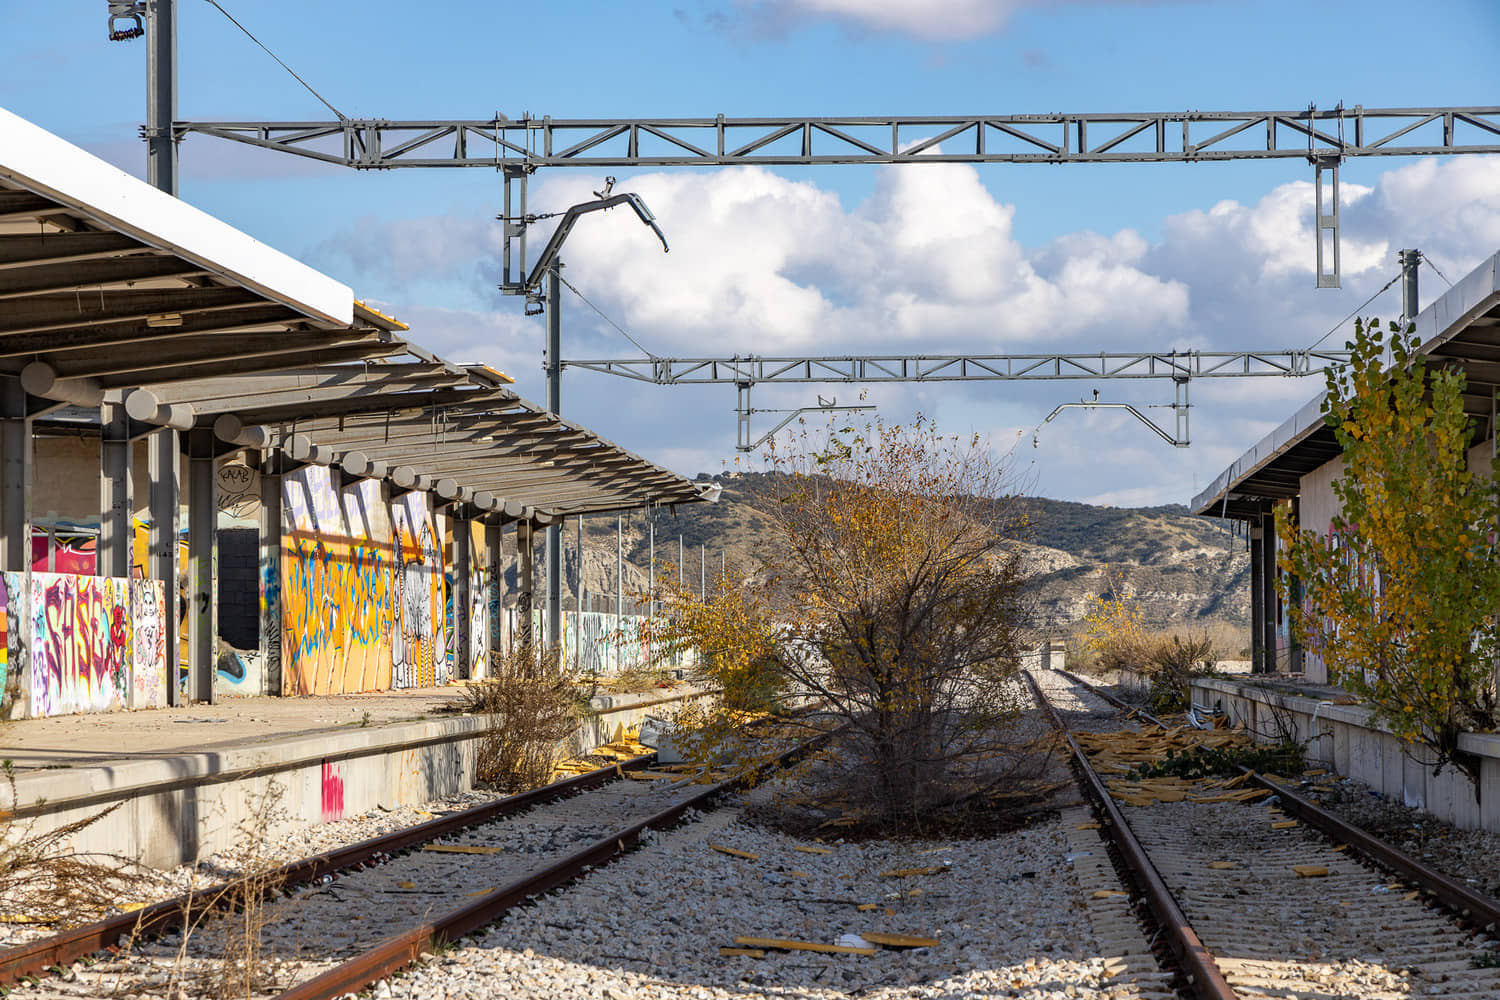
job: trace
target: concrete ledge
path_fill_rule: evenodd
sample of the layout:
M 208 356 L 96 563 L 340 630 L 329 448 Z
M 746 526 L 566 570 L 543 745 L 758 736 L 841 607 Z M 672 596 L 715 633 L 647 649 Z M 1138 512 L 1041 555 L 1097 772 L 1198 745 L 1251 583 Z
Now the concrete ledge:
M 1342 705 L 1315 696 L 1254 683 L 1201 677 L 1192 681 L 1193 701 L 1200 706 L 1221 708 L 1234 724 L 1242 724 L 1260 739 L 1275 739 L 1287 727 L 1290 737 L 1307 744 L 1306 756 L 1342 776 L 1358 779 L 1388 798 L 1428 812 L 1459 827 L 1500 832 L 1500 735 L 1468 733 L 1460 737 L 1460 747 L 1481 756 L 1481 788 L 1477 790 L 1468 776 L 1450 766 L 1437 775 L 1420 747 L 1408 747 L 1372 719 L 1372 711 L 1360 705 Z
M 62 769 L 32 771 L 15 777 L 14 791 L 0 783 L 0 806 L 12 810 L 12 837 L 44 833 L 90 817 L 113 805 L 114 810 L 73 836 L 75 850 L 122 855 L 159 868 L 195 861 L 236 844 L 267 795 L 277 796 L 274 822 L 262 834 L 274 837 L 305 826 L 335 821 L 380 807 L 414 804 L 472 789 L 478 741 L 488 730 L 484 716 L 454 716 L 289 736 L 275 740 Z M 704 696 L 700 689 L 607 696 L 566 742 L 574 752 L 608 742 L 619 728 L 636 726 L 649 710 Z

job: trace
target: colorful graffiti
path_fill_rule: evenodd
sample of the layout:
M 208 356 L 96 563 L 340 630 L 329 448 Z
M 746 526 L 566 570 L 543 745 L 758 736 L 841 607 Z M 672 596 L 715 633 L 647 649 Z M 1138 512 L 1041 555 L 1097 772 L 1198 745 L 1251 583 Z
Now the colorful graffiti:
M 152 633 L 151 620 L 162 621 L 163 588 L 156 582 L 65 574 L 33 573 L 27 609 L 31 621 L 33 638 L 30 671 L 30 714 L 36 716 L 105 711 L 129 707 L 133 698 L 142 706 L 165 704 L 165 655 L 160 643 L 158 623 L 151 638 L 136 636 L 136 621 L 144 622 L 143 632 Z
M 409 494 L 388 505 L 382 498 L 378 482 L 364 481 L 343 491 L 335 491 L 326 468 L 308 467 L 283 479 L 283 537 L 279 597 L 282 627 L 279 656 L 284 694 L 334 694 L 436 684 L 444 634 L 442 572 L 432 515 L 424 494 Z M 263 588 L 263 611 L 272 604 Z
M 164 707 L 167 702 L 165 627 L 166 612 L 164 587 L 160 581 L 130 580 L 133 637 L 131 682 L 133 698 L 131 708 Z
M 344 810 L 344 781 L 340 766 L 332 762 L 324 761 L 321 766 L 321 819 L 325 822 L 336 821 L 343 818 Z
M 410 493 L 392 505 L 393 530 L 397 541 L 398 565 L 398 628 L 393 645 L 394 686 L 401 688 L 431 686 L 448 681 L 446 655 L 439 654 L 446 649 L 443 573 L 433 518 L 425 494 Z
M 490 647 L 489 638 L 489 592 L 492 576 L 488 561 L 489 555 L 485 543 L 485 526 L 470 521 L 470 575 L 468 595 L 469 662 L 466 677 L 477 678 L 484 676 Z

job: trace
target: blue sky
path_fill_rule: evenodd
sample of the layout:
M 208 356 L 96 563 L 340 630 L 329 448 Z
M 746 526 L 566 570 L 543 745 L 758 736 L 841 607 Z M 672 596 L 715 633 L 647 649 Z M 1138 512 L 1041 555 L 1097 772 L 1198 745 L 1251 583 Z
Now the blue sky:
M 569 280 L 649 348 L 663 354 L 1288 348 L 1312 342 L 1395 273 L 1394 249 L 1418 244 L 1453 278 L 1500 248 L 1500 158 L 1460 157 L 1444 162 L 1382 158 L 1345 164 L 1345 289 L 1313 291 L 1310 168 L 1296 161 L 1191 165 L 831 168 L 619 172 L 619 187 L 645 193 L 674 246 L 665 257 L 630 219 L 589 220 L 570 241 Z M 563 117 L 1218 110 L 1500 104 L 1500 6 L 1488 0 L 1432 0 L 1419 13 L 1398 2 L 1258 3 L 1241 0 L 909 0 L 684 0 L 674 5 L 448 3 L 422 13 L 403 3 L 220 2 L 347 116 L 485 119 L 495 112 Z M 413 324 L 413 338 L 455 359 L 489 361 L 515 374 L 525 395 L 540 399 L 541 322 L 494 293 L 500 178 L 486 170 L 418 170 L 366 175 L 193 137 L 183 147 L 182 197 L 345 281 Z M 1056 403 L 1088 394 L 1149 406 L 1170 400 L 1170 385 L 1144 383 L 876 387 L 870 397 L 891 420 L 924 411 L 946 428 L 1027 443 L 1018 454 L 1045 495 L 1123 504 L 1183 501 L 1319 387 L 1310 380 L 1194 384 L 1193 449 L 1173 450 L 1117 414 L 1064 413 L 1031 449 L 1029 432 Z M 0 68 L 0 104 L 129 169 L 140 171 L 146 43 L 108 43 L 104 3 L 16 5 L 6 16 L 14 54 Z M 663 389 L 572 373 L 564 389 L 564 413 L 681 472 L 716 471 L 733 458 L 733 389 Z M 180 0 L 181 117 L 188 119 L 323 119 L 329 112 L 204 0 Z M 565 357 L 621 356 L 636 352 L 569 295 L 564 303 Z M 599 185 L 597 173 L 556 170 L 539 175 L 532 204 L 561 208 Z M 817 388 L 759 391 L 756 406 L 806 406 Z M 1424 302 L 1443 286 L 1427 271 Z M 1368 311 L 1393 313 L 1393 296 Z

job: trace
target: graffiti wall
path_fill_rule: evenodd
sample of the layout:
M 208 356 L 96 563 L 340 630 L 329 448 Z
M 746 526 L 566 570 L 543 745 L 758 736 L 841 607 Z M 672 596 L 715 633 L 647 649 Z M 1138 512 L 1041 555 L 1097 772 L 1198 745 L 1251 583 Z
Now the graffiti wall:
M 342 490 L 335 490 L 328 469 L 313 466 L 284 477 L 280 603 L 283 626 L 280 647 L 282 689 L 285 694 L 337 694 L 436 684 L 445 679 L 442 569 L 436 524 L 425 494 L 408 494 L 389 504 L 383 500 L 378 482 L 366 480 Z
M 161 582 L 34 572 L 23 604 L 33 629 L 29 676 L 30 715 L 38 716 L 107 711 L 132 707 L 158 707 L 166 703 L 166 658 L 161 626 L 164 615 L 164 589 Z M 22 577 L 7 574 L 7 604 L 18 600 Z

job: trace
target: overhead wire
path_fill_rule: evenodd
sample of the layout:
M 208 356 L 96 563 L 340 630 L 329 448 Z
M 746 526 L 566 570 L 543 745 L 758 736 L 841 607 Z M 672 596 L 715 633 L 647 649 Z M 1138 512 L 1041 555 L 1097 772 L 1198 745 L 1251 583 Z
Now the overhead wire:
M 1427 255 L 1423 254 L 1421 258 L 1422 262 L 1426 263 L 1450 288 L 1453 287 L 1453 283 L 1440 271 Z
M 216 0 L 205 0 L 213 6 L 252 41 L 263 50 L 337 117 L 342 122 L 350 120 L 336 108 L 235 18 Z
M 633 345 L 652 360 L 658 360 L 658 356 L 646 348 L 610 317 L 595 305 L 564 277 L 559 276 L 559 281 Z
M 1327 332 L 1310 346 L 1308 350 L 1315 349 L 1325 340 L 1398 281 L 1403 276 L 1398 272 L 1394 277 L 1337 323 Z

